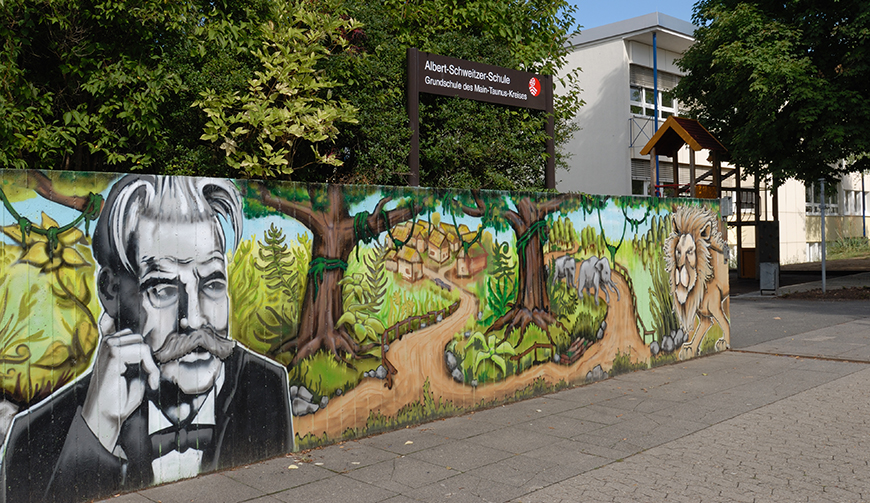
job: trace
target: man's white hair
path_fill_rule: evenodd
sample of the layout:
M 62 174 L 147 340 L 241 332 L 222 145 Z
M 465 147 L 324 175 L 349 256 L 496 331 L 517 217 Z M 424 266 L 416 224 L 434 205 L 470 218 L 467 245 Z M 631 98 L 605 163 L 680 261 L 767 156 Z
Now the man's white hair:
M 147 218 L 170 224 L 214 220 L 222 249 L 226 249 L 226 239 L 219 217 L 223 217 L 231 224 L 234 235 L 234 248 L 238 245 L 243 225 L 241 194 L 231 180 L 210 178 L 150 175 L 126 175 L 113 186 L 107 198 L 95 230 L 93 242 L 95 257 L 101 266 L 113 268 L 117 274 L 121 269 L 137 275 L 138 269 L 133 264 L 136 251 L 130 245 L 135 242 L 139 219 Z

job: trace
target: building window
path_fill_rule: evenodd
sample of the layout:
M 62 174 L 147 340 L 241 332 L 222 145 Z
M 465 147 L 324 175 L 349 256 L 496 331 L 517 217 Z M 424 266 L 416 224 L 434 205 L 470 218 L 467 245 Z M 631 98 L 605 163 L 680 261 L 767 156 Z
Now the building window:
M 821 211 L 820 204 L 822 200 L 820 192 L 820 184 L 814 183 L 805 186 L 806 202 L 806 215 L 820 215 Z M 834 189 L 829 192 L 826 186 L 827 195 L 825 199 L 825 211 L 826 215 L 837 215 L 840 213 L 839 208 L 839 203 L 838 190 Z
M 846 205 L 849 205 L 846 209 L 846 214 L 861 216 L 864 212 L 864 201 L 867 193 L 860 191 L 845 191 Z
M 655 115 L 655 93 L 653 89 L 634 85 L 630 86 L 630 110 L 632 114 L 653 118 Z M 659 120 L 665 120 L 669 116 L 678 114 L 678 102 L 673 97 L 670 92 L 659 90 L 658 94 L 659 102 Z
M 641 180 L 634 179 L 632 182 L 632 195 L 650 196 L 650 189 L 649 191 L 650 184 L 650 180 Z
M 742 213 L 754 213 L 756 205 L 756 199 L 757 195 L 754 191 L 744 190 L 740 190 L 740 208 Z

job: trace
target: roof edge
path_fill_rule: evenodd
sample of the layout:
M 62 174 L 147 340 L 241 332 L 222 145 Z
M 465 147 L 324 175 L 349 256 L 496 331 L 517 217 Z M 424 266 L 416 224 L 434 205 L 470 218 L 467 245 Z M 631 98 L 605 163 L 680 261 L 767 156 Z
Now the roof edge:
M 656 29 L 665 29 L 686 37 L 693 37 L 697 27 L 692 23 L 658 12 L 648 14 L 584 30 L 569 39 L 568 46 L 584 45 L 609 39 L 623 38 Z

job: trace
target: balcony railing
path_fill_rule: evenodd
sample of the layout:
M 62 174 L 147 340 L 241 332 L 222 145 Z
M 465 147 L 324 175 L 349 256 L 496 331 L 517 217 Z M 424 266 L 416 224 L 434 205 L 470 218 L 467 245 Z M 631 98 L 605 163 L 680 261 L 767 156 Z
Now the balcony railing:
M 649 141 L 655 133 L 654 129 L 653 118 L 648 117 L 633 116 L 629 118 L 630 128 L 630 148 L 643 148 Z

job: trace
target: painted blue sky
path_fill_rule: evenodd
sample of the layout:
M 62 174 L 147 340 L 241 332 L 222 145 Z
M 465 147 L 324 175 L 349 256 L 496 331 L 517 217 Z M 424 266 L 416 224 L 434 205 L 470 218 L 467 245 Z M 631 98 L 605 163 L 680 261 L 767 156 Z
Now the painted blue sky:
M 659 12 L 686 21 L 691 21 L 692 10 L 695 2 L 691 0 L 607 0 L 603 1 L 597 0 L 570 0 L 578 8 L 574 15 L 581 28 L 592 28 L 619 21 L 655 12 Z

